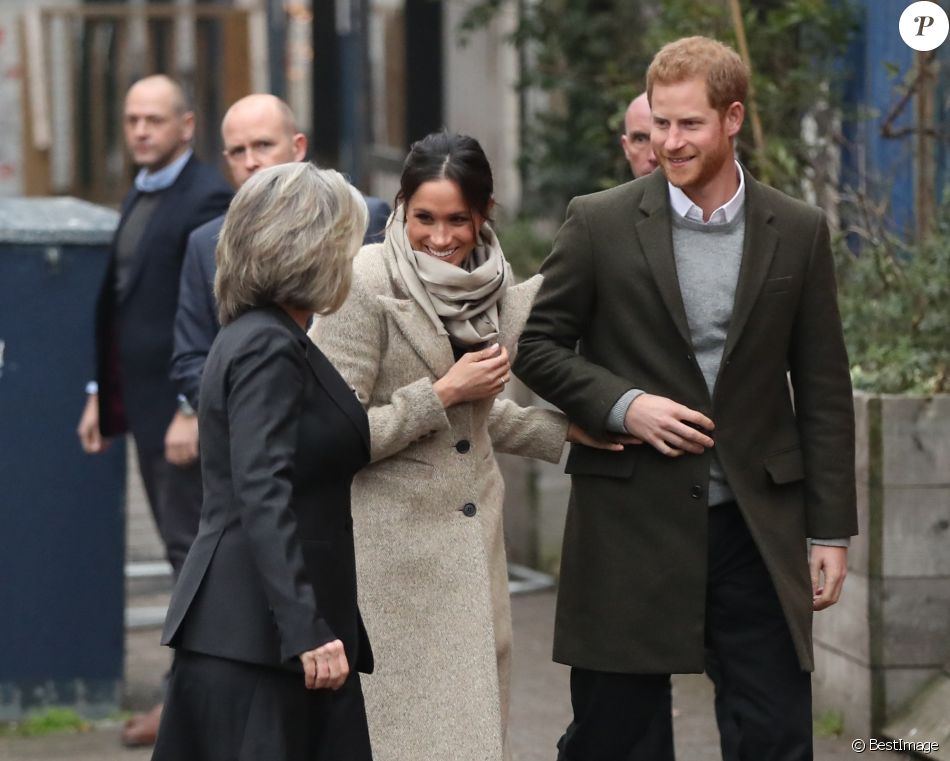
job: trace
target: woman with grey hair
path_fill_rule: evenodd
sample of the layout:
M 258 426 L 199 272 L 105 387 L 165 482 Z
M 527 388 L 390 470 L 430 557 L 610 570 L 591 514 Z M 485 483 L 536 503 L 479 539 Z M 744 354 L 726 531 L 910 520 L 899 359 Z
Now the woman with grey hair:
M 312 313 L 329 314 L 342 305 L 350 286 L 353 259 L 366 227 L 366 203 L 341 175 L 300 162 L 263 170 L 244 183 L 231 205 L 218 241 L 215 289 L 222 328 L 212 347 L 203 373 L 199 419 L 204 497 L 199 532 L 182 568 L 168 611 L 162 642 L 177 649 L 153 760 L 222 761 L 241 758 L 292 761 L 369 761 L 371 754 L 358 671 L 370 672 L 374 660 L 358 609 L 350 501 L 350 482 L 369 457 L 367 414 L 336 370 L 304 333 Z
M 367 710 L 376 761 L 497 761 L 508 756 L 506 737 L 511 645 L 511 626 L 502 519 L 504 484 L 494 455 L 496 451 L 558 462 L 566 438 L 592 446 L 621 449 L 622 445 L 596 442 L 554 410 L 520 406 L 497 397 L 509 379 L 511 357 L 541 278 L 516 284 L 490 222 L 493 186 L 491 167 L 479 143 L 471 137 L 442 132 L 415 142 L 404 164 L 395 209 L 382 244 L 363 247 L 354 264 L 354 290 L 339 312 L 316 323 L 312 335 L 357 393 L 369 413 L 372 463 L 354 479 L 353 498 L 361 606 L 373 634 L 380 667 L 366 683 Z

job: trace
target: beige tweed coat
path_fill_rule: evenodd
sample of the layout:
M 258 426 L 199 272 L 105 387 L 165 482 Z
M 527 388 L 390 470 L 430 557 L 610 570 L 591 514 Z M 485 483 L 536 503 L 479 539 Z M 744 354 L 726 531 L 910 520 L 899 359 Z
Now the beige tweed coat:
M 390 254 L 379 244 L 364 247 L 355 259 L 353 289 L 341 311 L 317 321 L 310 335 L 354 389 L 369 413 L 372 463 L 355 477 L 352 494 L 360 605 L 376 656 L 376 672 L 363 681 L 375 761 L 499 761 L 508 755 L 505 741 L 509 690 L 511 625 L 502 519 L 504 484 L 494 456 L 495 450 L 557 462 L 562 451 L 568 421 L 560 412 L 519 406 L 508 400 L 486 400 L 443 408 L 432 386 L 455 363 L 448 338 L 440 335 L 417 303 L 408 298 Z M 539 277 L 509 288 L 500 304 L 500 341 L 514 358 L 517 340 L 541 281 Z

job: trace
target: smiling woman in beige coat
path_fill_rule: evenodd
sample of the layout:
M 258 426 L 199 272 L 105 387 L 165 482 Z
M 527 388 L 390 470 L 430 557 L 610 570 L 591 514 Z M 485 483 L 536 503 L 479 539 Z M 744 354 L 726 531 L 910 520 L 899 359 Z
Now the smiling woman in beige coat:
M 404 166 L 396 209 L 383 244 L 364 247 L 355 261 L 353 289 L 342 310 L 317 322 L 310 334 L 353 388 L 370 415 L 371 463 L 353 482 L 353 510 L 361 609 L 373 639 L 377 671 L 364 685 L 371 739 L 376 761 L 495 761 L 508 757 L 506 738 L 511 642 L 511 626 L 502 520 L 504 484 L 493 454 L 497 451 L 557 462 L 566 439 L 598 445 L 559 413 L 495 398 L 507 382 L 517 341 L 541 278 L 516 285 L 488 219 L 492 204 L 492 171 L 478 142 L 467 136 L 435 133 L 414 144 Z

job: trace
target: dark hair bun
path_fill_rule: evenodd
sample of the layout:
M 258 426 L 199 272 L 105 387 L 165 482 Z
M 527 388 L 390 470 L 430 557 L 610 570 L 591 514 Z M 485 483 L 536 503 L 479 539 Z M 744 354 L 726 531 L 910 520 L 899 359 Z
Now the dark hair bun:
M 421 185 L 431 180 L 448 179 L 457 183 L 468 206 L 485 218 L 489 220 L 493 190 L 493 178 L 490 165 L 479 142 L 470 136 L 443 131 L 428 135 L 412 144 L 404 163 L 400 181 L 400 189 L 395 199 L 396 205 L 407 204 Z

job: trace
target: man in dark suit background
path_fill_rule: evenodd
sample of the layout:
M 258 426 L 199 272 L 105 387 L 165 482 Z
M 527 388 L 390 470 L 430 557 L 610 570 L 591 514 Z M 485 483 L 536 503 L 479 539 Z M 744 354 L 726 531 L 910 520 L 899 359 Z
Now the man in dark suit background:
M 652 114 L 651 142 L 662 170 L 614 189 L 574 199 L 543 271 L 544 281 L 522 336 L 513 369 L 527 384 L 595 436 L 630 434 L 643 442 L 616 454 L 573 445 L 566 469 L 572 476 L 556 617 L 554 659 L 570 666 L 574 721 L 559 744 L 562 761 L 624 761 L 664 706 L 671 673 L 702 672 L 707 647 L 719 662 L 727 712 L 738 730 L 738 756 L 745 761 L 807 761 L 812 759 L 811 686 L 811 615 L 837 602 L 846 572 L 847 538 L 857 532 L 854 471 L 853 400 L 838 310 L 828 228 L 823 213 L 758 182 L 734 160 L 734 143 L 743 121 L 749 72 L 734 51 L 709 38 L 692 37 L 666 45 L 656 56 L 646 76 Z
M 621 146 L 634 178 L 650 174 L 657 168 L 658 164 L 650 139 L 652 121 L 649 102 L 646 93 L 641 93 L 631 100 L 625 112 L 624 119 L 624 128 L 620 140 Z
M 123 123 L 126 145 L 140 171 L 122 205 L 122 212 L 96 311 L 97 380 L 91 386 L 77 432 L 84 450 L 92 454 L 104 450 L 107 438 L 130 431 L 135 441 L 138 461 L 149 504 L 169 560 L 176 577 L 197 527 L 201 504 L 200 470 L 194 465 L 179 465 L 166 459 L 166 440 L 181 436 L 181 430 L 196 427 L 194 417 L 178 409 L 175 389 L 168 375 L 181 264 L 188 235 L 193 229 L 224 212 L 233 193 L 216 169 L 199 161 L 191 152 L 195 115 L 189 110 L 182 87 L 165 75 L 154 75 L 133 83 L 125 97 Z M 156 706 L 150 713 L 131 719 L 122 738 L 129 745 L 153 743 L 162 706 Z
M 189 239 L 182 271 L 178 306 L 175 321 L 175 345 L 171 375 L 178 389 L 180 400 L 192 409 L 197 409 L 201 372 L 219 327 L 213 289 L 215 270 L 215 247 L 224 219 L 222 215 L 195 230 Z M 285 102 L 271 94 L 253 94 L 236 101 L 226 112 L 221 125 L 224 152 L 235 186 L 240 187 L 260 169 L 304 159 L 307 149 L 307 137 L 297 130 L 295 115 Z M 364 197 L 370 214 L 364 243 L 381 241 L 390 211 L 388 205 L 378 198 Z M 198 457 L 198 436 L 196 426 L 193 435 L 169 442 L 168 457 L 172 462 L 191 463 Z

